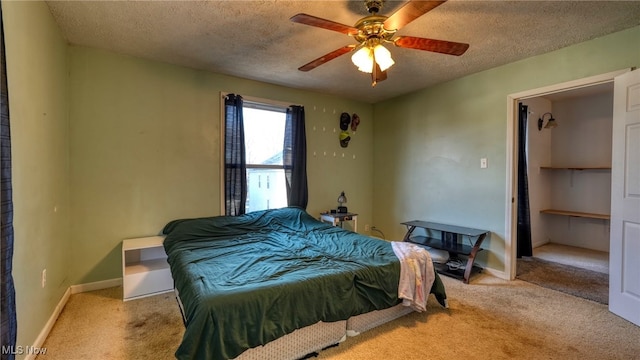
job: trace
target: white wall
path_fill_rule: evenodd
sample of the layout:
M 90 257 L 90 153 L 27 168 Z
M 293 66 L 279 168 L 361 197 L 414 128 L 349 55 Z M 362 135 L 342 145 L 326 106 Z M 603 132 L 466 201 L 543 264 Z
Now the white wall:
M 612 107 L 613 93 L 603 93 L 552 101 L 540 97 L 526 100 L 522 102 L 530 106 L 529 129 L 529 186 L 533 248 L 537 247 L 549 242 L 609 252 L 609 222 L 605 220 L 540 214 L 540 210 L 549 208 L 563 210 L 593 213 L 610 214 L 611 183 L 609 170 L 540 170 L 540 166 L 569 167 L 611 166 Z M 559 126 L 552 129 L 537 130 L 537 119 L 547 111 L 552 112 Z
M 553 103 L 554 114 L 559 126 L 551 131 L 551 161 L 553 166 L 611 166 L 613 93 L 600 94 L 558 101 Z M 611 172 L 607 170 L 552 170 L 551 175 L 551 204 L 553 208 L 582 212 L 610 214 L 611 185 Z M 557 216 L 548 215 L 551 242 L 609 252 L 609 221 L 605 220 Z
M 613 92 L 567 99 L 553 102 L 554 115 L 557 120 L 559 126 L 552 130 L 552 161 L 554 166 L 611 166 L 612 130 Z
M 545 223 L 543 217 L 548 216 L 540 214 L 540 210 L 551 208 L 551 193 L 549 172 L 540 170 L 540 166 L 549 166 L 551 162 L 551 135 L 554 129 L 546 129 L 538 130 L 538 119 L 544 114 L 548 112 L 552 112 L 552 104 L 550 100 L 540 97 L 524 100 L 522 103 L 528 106 L 529 115 L 528 120 L 528 135 L 527 140 L 528 164 L 528 175 L 531 229 L 532 237 L 532 244 L 534 248 L 545 244 L 549 242 L 548 228 Z M 545 121 L 549 118 L 547 114 Z

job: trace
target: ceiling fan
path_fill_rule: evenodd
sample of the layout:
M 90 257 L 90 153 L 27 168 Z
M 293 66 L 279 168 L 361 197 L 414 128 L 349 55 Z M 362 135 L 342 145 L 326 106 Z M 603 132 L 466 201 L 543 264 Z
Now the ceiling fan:
M 384 0 L 364 0 L 369 15 L 357 21 L 354 26 L 350 26 L 302 13 L 293 16 L 289 19 L 294 22 L 317 27 L 342 33 L 354 38 L 358 44 L 347 45 L 322 56 L 300 67 L 299 71 L 309 71 L 340 56 L 355 50 L 352 60 L 359 70 L 371 74 L 372 86 L 387 78 L 387 69 L 394 64 L 391 54 L 382 44 L 391 43 L 398 47 L 422 50 L 457 56 L 462 55 L 468 48 L 469 44 L 409 36 L 401 36 L 393 38 L 398 30 L 446 1 L 410 1 L 390 16 L 382 16 L 377 14 L 383 6 Z

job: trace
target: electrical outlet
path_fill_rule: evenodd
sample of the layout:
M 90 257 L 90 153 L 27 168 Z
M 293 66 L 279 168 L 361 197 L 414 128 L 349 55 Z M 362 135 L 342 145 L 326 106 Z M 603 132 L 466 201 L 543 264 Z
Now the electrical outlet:
M 371 229 L 370 230 L 370 226 L 369 224 L 365 224 L 365 232 L 369 232 Z
M 44 270 L 43 268 L 41 279 L 41 284 L 42 288 L 44 288 L 46 284 L 46 277 L 47 275 L 46 270 L 47 272 L 46 267 Z

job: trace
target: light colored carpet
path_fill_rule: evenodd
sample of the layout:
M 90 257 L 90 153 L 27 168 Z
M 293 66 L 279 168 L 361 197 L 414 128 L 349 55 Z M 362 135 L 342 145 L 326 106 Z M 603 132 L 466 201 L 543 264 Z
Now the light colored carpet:
M 533 256 L 545 260 L 586 269 L 607 274 L 609 273 L 609 253 L 605 252 L 553 243 L 549 243 L 533 249 Z
M 554 262 L 547 261 L 536 257 L 524 257 L 517 260 L 517 278 L 534 284 L 591 300 L 604 304 L 608 304 L 609 292 L 609 275 L 603 273 Z
M 37 356 L 38 360 L 120 359 L 153 360 L 176 358 L 172 355 L 180 343 L 184 330 L 181 316 L 173 292 L 126 302 L 122 302 L 122 286 L 107 289 L 71 295 L 66 305 L 43 346 L 47 349 L 46 356 Z
M 338 346 L 321 352 L 317 359 L 345 360 L 400 359 L 404 360 L 419 359 L 578 359 L 583 360 L 640 359 L 640 328 L 610 313 L 604 305 L 518 280 L 510 282 L 482 274 L 474 277 L 469 285 L 447 277 L 442 277 L 448 292 L 450 309 L 442 309 L 431 295 L 427 313 L 413 313 L 347 340 Z M 48 353 L 37 360 L 72 359 L 171 359 L 183 333 L 179 310 L 171 293 L 123 303 L 120 299 L 121 287 L 87 293 L 72 295 L 45 344 Z

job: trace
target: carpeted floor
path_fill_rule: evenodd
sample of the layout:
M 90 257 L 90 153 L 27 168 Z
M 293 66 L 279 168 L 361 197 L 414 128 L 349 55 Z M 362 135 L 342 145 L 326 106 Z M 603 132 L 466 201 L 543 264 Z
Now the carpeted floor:
M 535 257 L 525 257 L 517 260 L 517 278 L 543 287 L 559 291 L 603 304 L 608 304 L 609 279 L 607 274 L 545 260 Z
M 468 286 L 457 280 L 442 276 L 448 293 L 450 308 L 442 309 L 431 295 L 426 313 L 413 313 L 342 342 L 339 346 L 320 352 L 318 360 L 428 359 L 433 360 L 470 359 L 478 360 L 525 359 L 578 359 L 583 360 L 640 359 L 640 328 L 610 313 L 607 306 L 521 281 L 507 281 L 479 273 Z M 49 336 L 43 345 L 47 350 L 46 356 L 38 356 L 37 360 L 124 359 L 172 359 L 184 331 L 178 307 L 172 294 L 165 294 L 122 303 L 122 288 L 114 288 L 72 295 Z
M 149 360 L 174 359 L 173 355 L 181 340 L 184 330 L 182 318 L 173 293 L 168 293 L 126 302 L 122 302 L 122 286 L 71 295 L 66 305 L 43 346 L 47 350 L 46 355 L 37 357 L 38 360 L 63 360 L 100 359 L 109 360 L 114 359 Z
M 609 253 L 607 252 L 555 243 L 547 243 L 533 249 L 533 256 L 545 260 L 578 267 L 607 274 L 609 273 Z

